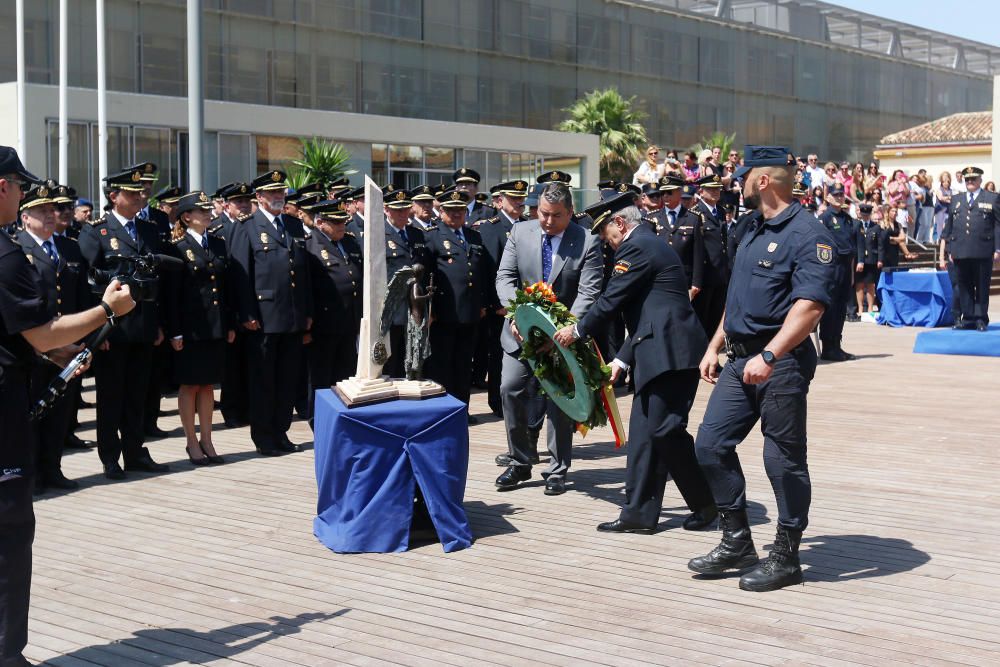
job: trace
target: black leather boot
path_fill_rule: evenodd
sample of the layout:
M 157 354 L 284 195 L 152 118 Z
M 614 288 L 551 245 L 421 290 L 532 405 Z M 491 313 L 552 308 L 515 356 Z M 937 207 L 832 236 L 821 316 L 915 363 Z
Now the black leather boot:
M 707 555 L 691 559 L 688 564 L 689 569 L 700 574 L 719 575 L 731 570 L 740 570 L 757 564 L 759 560 L 753 542 L 746 510 L 737 511 L 719 511 L 719 521 L 723 534 L 720 544 Z
M 758 592 L 774 591 L 787 586 L 803 583 L 803 576 L 798 555 L 798 551 L 802 535 L 801 531 L 793 531 L 779 526 L 772 549 L 767 559 L 757 568 L 741 577 L 739 586 L 742 590 Z

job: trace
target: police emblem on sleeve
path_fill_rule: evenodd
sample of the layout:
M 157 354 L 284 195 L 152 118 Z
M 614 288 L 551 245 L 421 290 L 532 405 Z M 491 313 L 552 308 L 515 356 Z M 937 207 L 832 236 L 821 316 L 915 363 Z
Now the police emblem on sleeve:
M 626 273 L 631 267 L 631 263 L 627 261 L 618 261 L 614 267 L 614 274 L 619 275 Z
M 824 244 L 820 244 L 818 243 L 816 247 L 817 259 L 824 264 L 830 264 L 833 259 L 833 251 L 831 246 Z

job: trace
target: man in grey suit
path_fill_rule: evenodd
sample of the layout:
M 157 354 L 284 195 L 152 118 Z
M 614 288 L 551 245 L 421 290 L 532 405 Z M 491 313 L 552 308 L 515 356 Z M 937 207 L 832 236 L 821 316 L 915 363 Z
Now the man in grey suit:
M 562 182 L 547 183 L 539 195 L 538 219 L 519 223 L 512 228 L 501 259 L 496 280 L 496 290 L 501 304 L 507 304 L 523 284 L 544 281 L 551 285 L 560 302 L 566 305 L 576 317 L 582 317 L 599 296 L 603 275 L 600 240 L 578 224 L 572 224 L 573 204 L 570 188 Z M 501 376 L 501 394 L 511 464 L 495 481 L 499 491 L 511 490 L 531 477 L 531 458 L 535 449 L 529 435 L 534 377 L 528 363 L 520 360 L 521 336 L 511 320 L 501 331 L 501 344 L 504 351 Z M 551 459 L 547 471 L 543 473 L 546 495 L 557 495 L 565 492 L 565 477 L 571 462 L 571 447 L 574 424 L 551 400 L 546 399 L 547 439 Z

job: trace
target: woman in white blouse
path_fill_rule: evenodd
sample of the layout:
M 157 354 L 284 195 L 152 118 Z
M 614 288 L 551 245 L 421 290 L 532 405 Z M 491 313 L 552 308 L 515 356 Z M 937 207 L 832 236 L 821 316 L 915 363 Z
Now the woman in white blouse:
M 633 184 L 640 187 L 645 184 L 655 184 L 663 175 L 663 165 L 658 162 L 659 148 L 652 144 L 647 150 L 646 155 L 646 160 L 640 165 L 633 178 Z

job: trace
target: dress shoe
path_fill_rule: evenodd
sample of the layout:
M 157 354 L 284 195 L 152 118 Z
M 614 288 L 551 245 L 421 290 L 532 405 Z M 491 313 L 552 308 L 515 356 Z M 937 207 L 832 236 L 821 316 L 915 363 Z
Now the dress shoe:
M 988 330 L 988 323 L 983 320 L 977 320 L 975 327 L 978 332 L 984 332 Z
M 274 447 L 257 446 L 256 449 L 259 454 L 266 457 L 276 457 L 284 455 L 284 452 Z
M 300 452 L 302 448 L 298 445 L 293 443 L 283 434 L 276 445 L 276 447 L 280 452 L 291 453 Z
M 654 533 L 655 528 L 646 527 L 635 524 L 627 523 L 619 518 L 613 521 L 598 524 L 597 529 L 598 532 L 618 533 L 633 533 L 649 535 Z
M 529 467 L 511 465 L 496 479 L 495 484 L 498 491 L 505 491 L 517 488 L 520 483 L 531 478 L 531 471 Z
M 225 463 L 225 459 L 219 455 L 209 455 L 205 449 L 203 443 L 199 442 L 199 447 L 202 452 L 205 456 L 209 463 L 213 465 L 220 465 Z
M 190 463 L 194 466 L 207 466 L 210 462 L 208 457 L 203 451 L 201 456 L 196 458 L 187 447 L 186 452 L 188 456 Z
M 147 438 L 153 438 L 160 439 L 164 438 L 169 437 L 170 433 L 160 428 L 156 425 L 151 425 L 144 430 L 145 434 Z
M 170 470 L 169 465 L 157 463 L 151 458 L 147 451 L 135 461 L 125 462 L 125 472 L 141 472 L 156 473 L 167 472 Z
M 975 326 L 972 322 L 960 321 L 956 321 L 952 328 L 952 329 L 957 330 L 967 330 L 971 329 Z
M 759 559 L 753 543 L 746 510 L 739 511 L 719 511 L 720 523 L 723 534 L 720 544 L 705 556 L 693 558 L 688 563 L 689 569 L 700 574 L 709 575 L 720 575 L 732 570 L 741 570 L 757 564 Z
M 695 512 L 686 517 L 683 523 L 684 530 L 698 531 L 707 529 L 712 525 L 718 516 L 718 509 L 713 505 Z
M 77 481 L 66 478 L 60 470 L 43 476 L 45 486 L 49 488 L 53 488 L 61 490 L 73 490 L 78 489 L 80 485 Z
M 109 464 L 105 464 L 103 467 L 105 477 L 110 480 L 122 480 L 126 479 L 126 474 L 119 464 L 116 462 Z
M 778 526 L 774 543 L 767 559 L 759 567 L 741 576 L 739 586 L 742 590 L 756 592 L 764 592 L 776 590 L 788 586 L 803 583 L 803 576 L 798 555 L 798 551 L 802 533 L 798 531 L 794 531 Z
M 549 477 L 546 481 L 544 494 L 550 496 L 565 494 L 565 480 L 561 477 Z
M 236 419 L 230 418 L 224 418 L 224 424 L 227 429 L 232 429 L 239 428 L 245 425 L 244 423 Z
M 853 313 L 846 316 L 845 321 L 853 323 L 861 322 L 861 318 L 857 313 Z
M 513 465 L 515 462 L 513 458 L 508 454 L 500 454 L 495 457 L 495 462 L 497 466 L 503 467 Z M 529 462 L 533 465 L 536 465 L 540 463 L 540 458 L 538 452 L 536 452 L 529 458 Z
M 480 423 L 479 419 L 473 415 L 469 415 L 467 423 L 470 425 L 476 425 Z
M 93 441 L 83 440 L 74 434 L 71 434 L 64 444 L 64 449 L 86 450 L 92 448 L 97 444 Z

